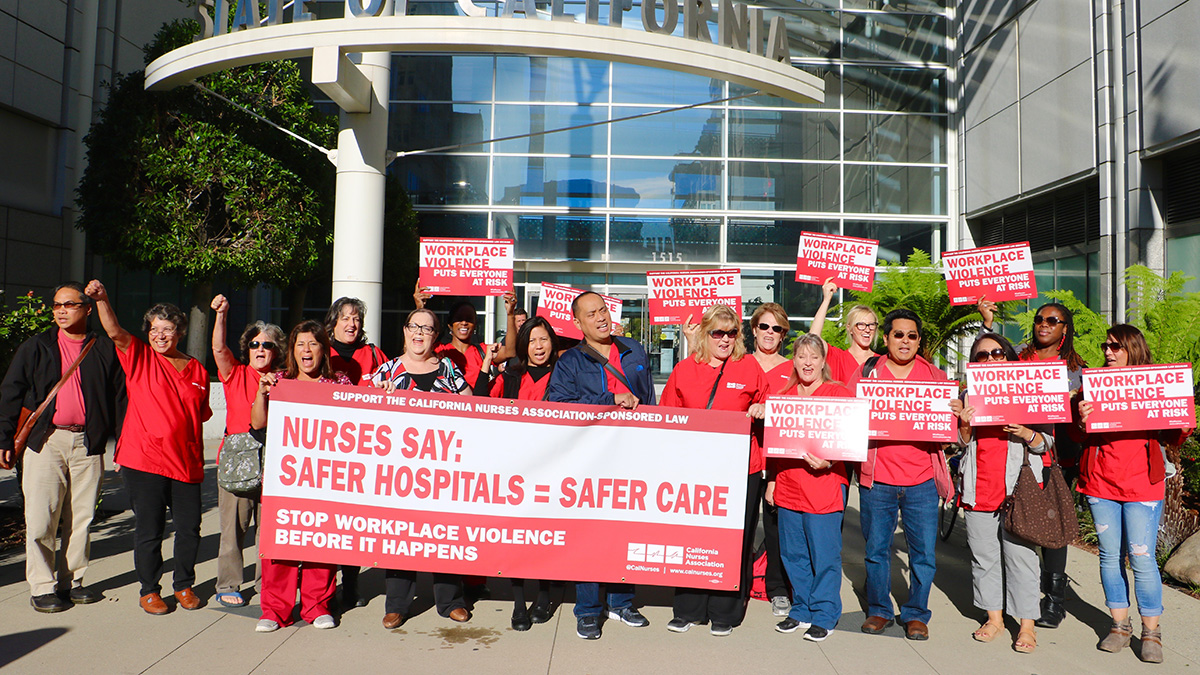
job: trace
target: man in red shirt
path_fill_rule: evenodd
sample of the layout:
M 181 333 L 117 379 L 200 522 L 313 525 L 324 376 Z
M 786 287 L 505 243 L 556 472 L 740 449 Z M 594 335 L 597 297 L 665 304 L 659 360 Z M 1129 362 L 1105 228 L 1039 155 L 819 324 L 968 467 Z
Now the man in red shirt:
M 89 562 L 89 530 L 101 486 L 105 445 L 117 426 L 118 405 L 124 398 L 123 376 L 110 339 L 86 328 L 93 307 L 81 283 L 69 282 L 56 288 L 53 304 L 54 327 L 27 340 L 19 348 L 0 388 L 0 468 L 13 468 L 16 461 L 13 441 L 22 407 L 36 410 L 93 338 L 95 343 L 37 420 L 27 440 L 27 451 L 23 457 L 22 488 L 25 499 L 27 578 L 31 591 L 31 605 L 39 612 L 60 612 L 76 604 L 96 603 L 104 596 L 83 586 L 82 581 Z M 56 569 L 56 542 L 60 525 L 64 568 Z

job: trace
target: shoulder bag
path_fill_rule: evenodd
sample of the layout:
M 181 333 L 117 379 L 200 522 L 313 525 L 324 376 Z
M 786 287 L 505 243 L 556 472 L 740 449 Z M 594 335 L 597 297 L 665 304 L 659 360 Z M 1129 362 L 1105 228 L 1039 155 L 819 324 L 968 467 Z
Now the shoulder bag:
M 13 446 L 15 453 L 15 460 L 19 462 L 27 443 L 28 437 L 37 421 L 61 388 L 73 375 L 96 341 L 95 336 L 86 343 L 80 354 L 51 390 L 36 410 L 32 411 L 23 407 L 20 412 L 17 428 L 18 430 L 13 439 Z
M 1062 548 L 1072 542 L 1078 535 L 1078 524 L 1074 499 L 1056 459 L 1053 455 L 1045 486 L 1039 486 L 1029 462 L 1029 451 L 1026 446 L 1023 464 L 1012 493 L 1001 506 L 1004 528 L 1012 534 L 1042 547 L 1052 549 Z
M 249 432 L 231 434 L 226 437 L 220 452 L 217 471 L 217 479 L 219 487 L 238 497 L 257 497 L 261 491 L 263 475 L 263 443 L 260 436 L 263 432 Z

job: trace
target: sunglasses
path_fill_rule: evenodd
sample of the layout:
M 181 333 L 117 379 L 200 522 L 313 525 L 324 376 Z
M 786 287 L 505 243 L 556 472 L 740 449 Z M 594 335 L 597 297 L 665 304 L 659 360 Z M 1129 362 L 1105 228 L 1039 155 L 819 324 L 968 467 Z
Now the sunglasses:
M 983 350 L 976 352 L 974 360 L 977 362 L 986 361 L 989 357 L 998 358 L 1003 358 L 1007 356 L 1004 350 L 1000 348 L 998 348 L 988 351 Z
M 1052 327 L 1062 324 L 1066 324 L 1066 321 L 1054 316 L 1046 316 L 1036 315 L 1033 320 L 1034 325 L 1038 325 L 1045 323 Z
M 920 339 L 920 335 L 915 332 L 910 332 L 906 333 L 902 331 L 896 331 L 891 334 L 894 339 L 903 339 L 906 337 L 910 340 L 916 341 Z
M 782 334 L 786 332 L 788 328 L 778 325 L 771 326 L 765 323 L 759 323 L 757 328 L 762 331 L 772 331 L 778 334 Z
M 61 308 L 71 310 L 84 306 L 87 303 L 77 302 L 52 302 L 52 309 L 56 310 Z
M 709 331 L 708 335 L 713 338 L 718 340 L 724 337 L 735 338 L 739 335 L 739 329 L 732 329 L 730 330 L 713 330 Z
M 1110 351 L 1115 352 L 1120 351 L 1124 348 L 1120 343 L 1114 342 L 1101 342 L 1100 347 L 1102 352 L 1106 351 Z
M 248 343 L 249 349 L 259 349 L 260 347 L 264 349 L 272 350 L 276 348 L 276 344 L 272 341 L 252 341 Z

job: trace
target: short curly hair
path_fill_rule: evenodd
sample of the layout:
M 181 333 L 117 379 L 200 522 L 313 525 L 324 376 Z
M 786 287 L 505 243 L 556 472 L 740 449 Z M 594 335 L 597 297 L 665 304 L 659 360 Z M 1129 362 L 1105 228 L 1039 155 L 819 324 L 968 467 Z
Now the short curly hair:
M 282 367 L 284 360 L 284 352 L 286 348 L 286 337 L 281 328 L 277 325 L 259 320 L 246 326 L 239 340 L 239 347 L 243 363 L 248 359 L 249 345 L 253 338 L 262 333 L 266 334 L 271 341 L 275 343 L 275 354 L 271 364 L 271 371 L 278 370 Z
M 148 334 L 150 330 L 152 322 L 156 319 L 169 321 L 175 326 L 176 334 L 181 337 L 186 335 L 188 327 L 188 319 L 181 309 L 170 303 L 158 303 L 151 307 L 143 316 L 142 331 Z

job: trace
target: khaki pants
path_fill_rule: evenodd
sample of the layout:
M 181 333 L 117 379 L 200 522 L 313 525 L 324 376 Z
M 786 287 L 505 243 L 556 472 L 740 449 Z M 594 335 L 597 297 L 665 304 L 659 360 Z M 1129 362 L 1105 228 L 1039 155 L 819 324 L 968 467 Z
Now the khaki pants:
M 243 547 L 250 523 L 254 522 L 257 534 L 260 508 L 259 501 L 255 499 L 239 497 L 218 487 L 218 507 L 220 526 L 220 537 L 216 586 L 216 593 L 239 592 L 244 580 L 244 568 Z M 256 593 L 261 587 L 261 562 L 255 554 L 256 566 L 254 578 Z
M 27 579 L 33 596 L 55 593 L 56 587 L 66 589 L 81 586 L 89 561 L 90 540 L 89 533 L 99 495 L 103 473 L 103 455 L 88 456 L 83 434 L 55 429 L 39 452 L 26 451 L 23 456 L 23 473 L 22 484 L 25 500 Z M 56 562 L 56 544 L 60 521 L 62 529 L 62 551 Z

